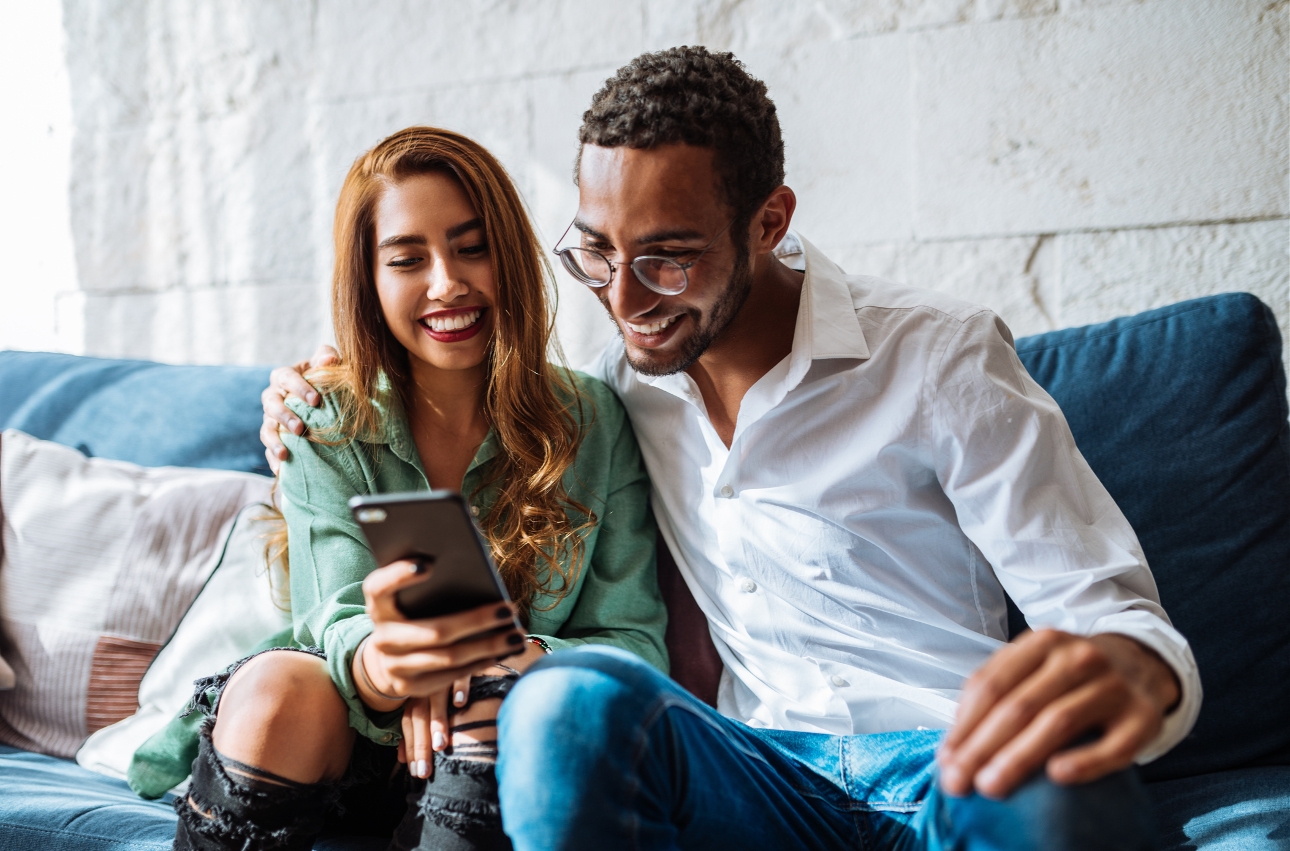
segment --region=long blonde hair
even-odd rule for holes
[[[375,208],[384,188],[413,175],[436,172],[451,174],[458,180],[483,221],[496,285],[495,327],[487,358],[488,381],[483,411],[498,440],[499,451],[490,462],[479,490],[496,487],[496,499],[480,523],[507,589],[527,615],[540,591],[553,594],[557,602],[571,590],[584,561],[583,533],[597,521],[592,511],[571,498],[562,482],[581,444],[584,398],[569,375],[546,361],[553,340],[554,320],[547,293],[554,279],[519,195],[503,166],[484,147],[454,132],[431,127],[409,127],[390,136],[355,161],[341,188],[334,224],[335,260],[332,288],[332,316],[341,363],[311,377],[322,391],[330,394],[342,410],[337,433],[309,436],[328,443],[383,431],[382,388],[393,390],[405,411],[410,411],[412,384],[408,354],[384,322],[374,278]]]

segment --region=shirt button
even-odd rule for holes
[[[381,742],[386,743],[392,741],[393,737],[392,733],[386,732],[381,738]]]
[[[478,517],[479,513],[479,509],[478,506],[472,505],[470,508],[470,512],[472,516]]]
[[[740,588],[747,593],[754,593],[757,589],[757,584],[751,578],[745,578],[741,583]]]
[[[848,681],[839,675],[834,675],[830,678],[833,685],[837,687],[846,687],[850,684]]]
[[[728,484],[723,486],[720,490],[720,494],[724,497],[729,498],[733,496],[735,490]]]

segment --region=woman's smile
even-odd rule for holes
[[[426,334],[438,342],[449,343],[462,341],[472,338],[484,328],[482,320],[487,308],[483,306],[469,306],[427,313],[416,320]]]

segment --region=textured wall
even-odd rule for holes
[[[513,172],[548,243],[560,235],[577,206],[570,175],[580,115],[601,80],[641,51],[689,42],[733,50],[768,84],[780,110],[787,144],[789,183],[799,194],[798,228],[847,268],[953,292],[999,310],[1019,335],[1099,320],[1208,293],[1249,289],[1274,307],[1284,329],[1290,329],[1290,200],[1287,189],[1288,3],[1268,0],[700,0],[401,0],[117,0],[63,0],[74,127],[70,207],[80,291],[58,302],[70,328],[82,320],[86,352],[186,362],[279,362],[300,357],[329,336],[326,300],[332,208],[348,163],[385,134],[411,123],[432,123],[461,130],[490,146]],[[589,293],[563,281],[559,328],[571,362],[584,363],[613,332]]]

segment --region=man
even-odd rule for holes
[[[626,654],[594,650],[556,654],[526,674],[502,708],[498,769],[505,828],[518,848],[1142,848],[1150,846],[1147,804],[1129,766],[1162,755],[1188,733],[1200,708],[1201,689],[1191,650],[1167,620],[1135,535],[1077,450],[1060,410],[1019,364],[1006,327],[989,312],[944,296],[845,273],[789,228],[797,199],[783,183],[783,149],[774,104],[732,55],[681,47],[637,58],[608,81],[584,116],[577,173],[581,203],[560,260],[597,293],[621,332],[594,370],[620,395],[633,421],[652,480],[659,526],[708,622],[724,665],[717,713]],[[279,370],[266,396],[266,441],[274,458],[281,394],[310,392],[295,372]],[[1035,629],[1007,644],[1005,590]]]

